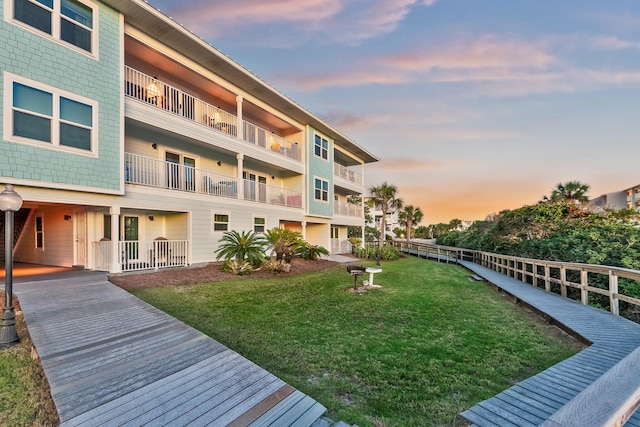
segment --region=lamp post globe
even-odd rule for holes
[[[8,347],[16,343],[19,339],[15,325],[15,315],[14,308],[12,304],[13,254],[14,213],[20,209],[22,205],[22,198],[14,190],[12,185],[7,184],[4,191],[0,192],[0,210],[5,213],[4,227],[5,241],[4,252],[5,250],[5,304],[2,310],[2,316],[0,320],[0,348],[4,347]]]

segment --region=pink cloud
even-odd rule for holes
[[[527,68],[544,69],[555,62],[554,58],[538,43],[532,43],[510,40],[500,40],[493,36],[484,36],[472,42],[463,40],[455,43],[424,51],[415,51],[392,55],[380,59],[381,62],[390,67],[413,71],[427,71],[438,69],[521,69]]]
[[[640,42],[638,42],[623,40],[617,37],[610,36],[593,39],[593,43],[595,47],[603,49],[619,50],[632,49],[640,49]]]
[[[239,28],[246,28],[258,24],[267,24],[275,26],[284,23],[303,23],[318,28],[322,22],[334,17],[342,11],[343,5],[341,0],[275,0],[267,2],[260,0],[238,0],[231,2],[211,2],[207,0],[190,1],[187,6],[181,3],[178,7],[174,5],[167,10],[175,18],[200,35],[209,37],[235,31]]]

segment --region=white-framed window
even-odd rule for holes
[[[315,135],[314,150],[314,155],[323,159],[328,160],[328,141],[318,135]]]
[[[87,155],[97,155],[97,129],[98,103],[87,98],[5,72],[4,78],[5,82],[4,87],[5,93],[10,95],[4,97],[5,105],[5,111],[10,113],[5,115],[4,131],[6,140],[27,143]]]
[[[266,220],[264,217],[254,217],[254,231],[257,232],[265,232]]]
[[[334,239],[339,239],[339,228],[337,227],[331,227],[331,238]]]
[[[224,232],[229,231],[229,214],[225,213],[213,212],[213,227],[212,231],[216,233]]]
[[[34,229],[35,233],[35,248],[38,250],[44,250],[44,223],[42,214],[35,217],[35,225]]]
[[[314,199],[318,201],[328,202],[329,198],[329,182],[321,178],[314,177]]]
[[[93,3],[86,0],[7,0],[5,13],[6,19],[27,29],[54,40],[81,52],[97,56],[96,44],[97,38],[98,7]]]

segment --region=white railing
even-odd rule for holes
[[[128,271],[156,269],[172,267],[186,266],[188,261],[187,252],[188,241],[184,240],[155,240],[151,241],[118,241],[119,247],[120,260],[123,272]]]
[[[166,111],[198,123],[238,139],[238,117],[219,108],[203,101],[189,94],[130,67],[125,66],[125,95]],[[243,121],[243,140],[269,151],[298,161],[302,159],[301,149],[298,145],[247,121]]]
[[[279,187],[269,185],[250,180],[244,179],[244,199],[273,205],[302,208],[302,193],[298,191],[294,191]]]
[[[301,161],[302,155],[300,147],[297,143],[293,143],[277,135],[244,120],[243,125],[243,137],[245,141],[263,148],[263,149],[283,155],[294,160]]]
[[[331,241],[331,253],[337,254],[344,253],[351,253],[352,251],[352,244],[347,240],[341,240],[337,238],[332,238]]]
[[[237,198],[237,178],[175,163],[153,159],[125,152],[125,182],[129,184],[135,184],[168,189],[185,191],[232,198]]]
[[[94,258],[94,270],[103,271],[110,271],[113,264],[112,259],[112,250],[111,252],[112,245],[112,241],[99,241],[95,242],[92,242]]]
[[[346,202],[340,202],[342,201],[334,202],[334,214],[337,215],[356,217],[363,217],[363,211],[362,206],[357,205]]]
[[[339,177],[350,182],[360,185],[363,185],[362,174],[359,173],[352,170],[347,167],[337,163],[334,163],[334,176]]]
[[[117,242],[120,259],[121,268],[123,272],[141,270],[158,269],[172,267],[186,266],[188,261],[187,252],[188,241],[184,240],[155,240],[151,241],[123,241]],[[112,248],[113,242],[109,241],[99,241],[97,242],[92,242],[94,258],[94,270],[106,271],[110,271],[113,265],[112,258]]]

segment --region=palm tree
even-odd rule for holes
[[[226,261],[234,259],[242,263],[246,258],[249,263],[254,266],[260,264],[264,258],[264,249],[266,245],[266,241],[262,235],[253,231],[239,233],[234,230],[225,233],[219,242],[223,242],[215,252],[217,255],[216,259],[224,258]]]
[[[411,240],[411,232],[413,225],[420,223],[424,215],[420,208],[421,207],[415,207],[412,205],[406,205],[399,213],[399,224],[406,227],[406,236],[407,240]]]
[[[564,202],[577,204],[580,203],[586,203],[588,200],[587,193],[589,189],[589,185],[578,181],[570,181],[565,183],[558,183],[555,189],[552,190],[550,197],[545,196],[543,200],[547,201],[556,202],[564,201]]]
[[[264,235],[272,253],[274,253],[278,261],[283,260],[286,262],[290,263],[293,256],[298,249],[304,242],[300,233],[292,230],[276,227],[264,232]]]
[[[385,181],[384,183],[378,186],[371,187],[369,190],[371,197],[368,201],[369,206],[375,207],[382,212],[380,232],[380,238],[384,239],[386,228],[386,216],[394,210],[402,208],[403,204],[402,200],[396,197],[397,187],[389,184]]]

